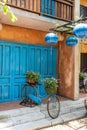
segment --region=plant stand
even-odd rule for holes
[[[31,99],[25,99],[21,101],[20,104],[21,105],[28,107],[33,107],[37,105],[37,104],[32,101]]]

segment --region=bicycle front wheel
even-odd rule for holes
[[[85,93],[87,93],[87,82],[84,89]]]
[[[84,90],[87,94],[87,78],[85,78],[84,81]]]
[[[59,99],[57,95],[52,95],[54,96],[49,96],[47,104],[47,109],[49,116],[53,119],[57,118],[59,114],[60,110],[60,103]]]

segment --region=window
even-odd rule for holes
[[[87,17],[87,7],[80,5],[80,16]]]

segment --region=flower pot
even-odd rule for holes
[[[32,85],[35,85],[37,83],[32,79],[27,79],[28,83]]]
[[[45,89],[48,95],[49,94],[56,94],[57,90],[57,88],[53,88],[45,87]]]

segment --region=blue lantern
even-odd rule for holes
[[[75,46],[78,42],[78,38],[74,37],[75,36],[71,36],[67,38],[66,41],[66,45],[69,46]]]
[[[76,37],[81,38],[86,38],[87,36],[87,24],[85,23],[81,23],[77,25],[76,25],[73,30],[73,33]]]
[[[49,44],[54,44],[58,42],[58,38],[57,34],[53,33],[48,33],[45,37],[45,41]]]

